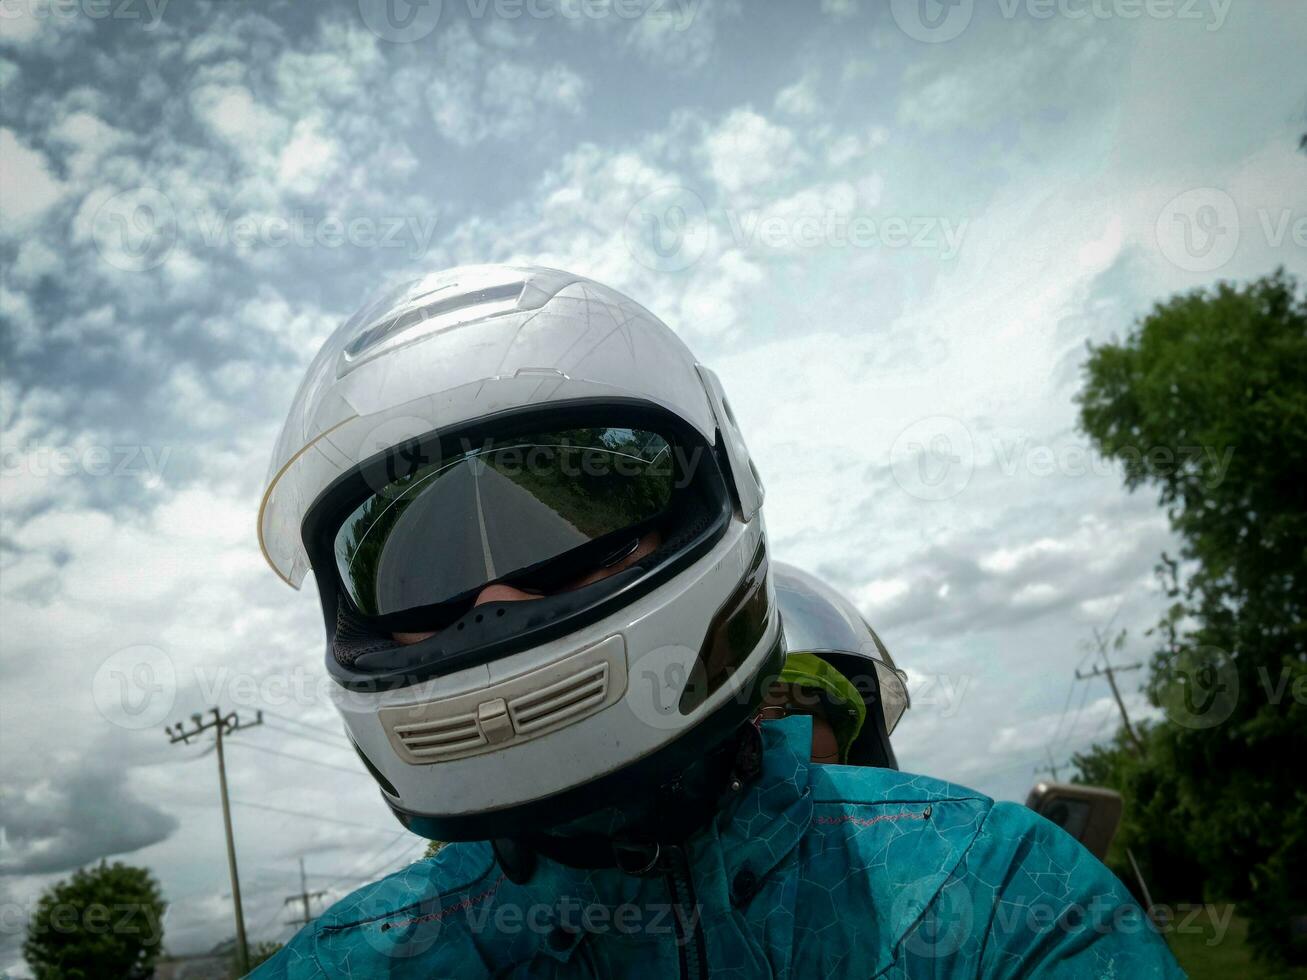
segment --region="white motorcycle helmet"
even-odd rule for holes
[[[899,768],[890,738],[910,704],[906,673],[897,667],[885,645],[853,603],[847,597],[809,573],[782,562],[774,562],[773,569],[778,606],[783,622],[787,652],[813,654],[837,670],[848,687],[862,701],[865,719],[848,749],[847,764],[895,769]]]
[[[259,514],[260,545],[273,569],[295,588],[312,568],[324,611],[332,693],[353,742],[396,816],[416,833],[443,840],[523,837],[669,780],[751,719],[786,653],[762,519],[763,489],[719,381],[665,325],[629,298],[585,278],[552,269],[480,266],[435,273],[391,289],[334,331],[308,369],[278,440]],[[496,583],[539,596],[529,601],[476,601]],[[398,642],[396,634],[428,634],[416,642]]]

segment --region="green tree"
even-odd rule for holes
[[[272,957],[283,948],[283,944],[275,941],[261,941],[250,945],[248,970],[251,972],[258,966]],[[232,964],[232,977],[238,977],[242,976],[238,966],[238,957],[233,955]]]
[[[102,861],[98,867],[78,870],[72,877],[56,883],[42,895],[30,923],[22,952],[38,980],[64,980],[68,978],[148,978],[162,947],[164,902],[157,882],[148,870],[119,863],[109,865]]]
[[[1207,899],[1239,902],[1250,919],[1249,939],[1264,956],[1307,960],[1307,938],[1292,922],[1307,911],[1307,788],[1297,774],[1307,753],[1307,416],[1307,299],[1296,280],[1282,270],[1242,287],[1226,283],[1174,297],[1156,306],[1123,341],[1091,347],[1080,402],[1082,427],[1103,454],[1122,463],[1128,488],[1153,485],[1184,545],[1178,561],[1163,554],[1159,571],[1172,604],[1158,627],[1147,692],[1168,719],[1151,730],[1145,752],[1131,760],[1110,749],[1085,760],[1095,772],[1133,796],[1127,837],[1146,845],[1156,876],[1185,856],[1202,871]],[[1178,878],[1157,883],[1164,892],[1185,883]]]

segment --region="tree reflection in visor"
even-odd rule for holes
[[[526,588],[545,588],[630,550],[633,540],[650,528],[667,509],[678,483],[678,459],[669,441],[657,432],[634,428],[575,428],[464,444],[456,454],[437,459],[411,458],[408,470],[362,502],[344,520],[334,537],[334,558],[342,587],[359,613],[374,618],[461,600],[490,582],[508,581]]]

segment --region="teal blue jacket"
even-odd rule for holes
[[[588,977],[657,978],[710,976],[716,978],[1018,977],[1143,978],[1183,976],[1166,946],[1118,880],[1072,838],[1031,811],[948,783],[889,770],[810,764],[811,719],[795,717],[764,723],[763,773],[658,875],[637,878],[614,870],[582,871],[542,859],[530,882],[518,886],[506,878],[486,843],[459,844],[351,894],[309,925],[254,975],[262,980],[323,978]]]

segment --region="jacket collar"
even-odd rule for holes
[[[735,802],[724,807],[712,825],[689,841],[689,861],[695,876],[698,902],[712,907],[731,901],[731,886],[745,869],[758,881],[768,877],[812,831],[837,836],[828,846],[832,854],[843,852],[869,870],[857,875],[862,930],[879,938],[869,954],[874,962],[871,976],[887,967],[925,909],[934,902],[974,840],[988,810],[989,800],[963,788],[894,771],[810,764],[811,718],[793,716],[761,724],[763,749],[760,776],[741,789]],[[537,875],[529,887],[551,902],[561,893],[582,901],[614,906],[624,902],[641,903],[658,884],[612,870],[585,871],[546,861],[549,873]],[[541,948],[547,956],[566,962],[582,935],[555,932]]]
[[[715,823],[728,882],[746,867],[759,878],[765,877],[797,846],[809,828],[813,810],[809,785],[809,778],[812,732],[811,717],[797,715],[761,723],[760,729],[763,741],[762,768],[758,778],[742,789],[738,804],[725,807]]]

